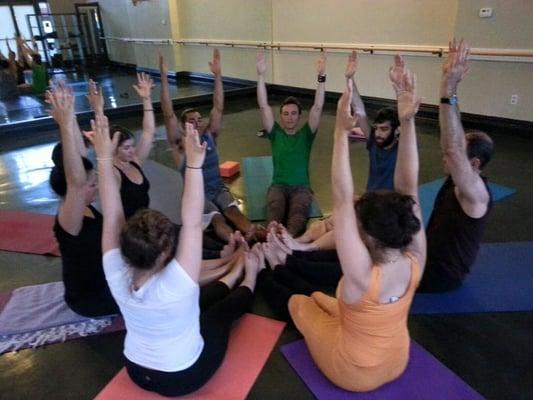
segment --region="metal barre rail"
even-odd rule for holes
[[[447,46],[390,45],[385,44],[337,43],[284,42],[268,42],[236,40],[198,39],[181,39],[177,40],[169,39],[155,39],[135,38],[113,37],[107,36],[101,38],[105,40],[117,41],[136,44],[153,45],[171,45],[224,46],[242,48],[261,48],[279,50],[299,50],[308,51],[321,50],[346,51],[357,50],[373,54],[376,52],[383,52],[388,53],[393,52],[430,54],[440,56],[448,52]],[[471,54],[476,56],[497,57],[533,58],[533,50],[523,49],[503,49],[481,48],[471,48]]]

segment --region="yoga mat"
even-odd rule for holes
[[[480,312],[533,311],[533,242],[510,242],[508,243],[500,243],[482,244],[476,260],[462,286],[451,292],[435,294],[416,293],[410,312],[414,314],[467,313]]]
[[[282,346],[281,351],[292,367],[318,400],[328,400],[332,399],[341,400],[374,400],[389,399],[430,400],[478,400],[484,398],[469,386],[424,349],[413,341],[411,341],[409,363],[404,373],[396,380],[386,384],[371,392],[357,393],[344,390],[334,385],[319,371],[311,357],[303,339],[286,345]]]
[[[55,216],[28,212],[14,211],[0,211],[0,226],[2,227],[0,235],[0,250],[34,254],[60,256],[58,244],[55,238],[53,231],[54,220]]]
[[[273,168],[271,156],[264,156],[260,157],[247,157],[242,159],[242,169],[245,185],[246,211],[248,218],[252,221],[262,221],[266,219],[266,194],[272,182]],[[314,199],[310,209],[309,218],[321,217],[322,213],[315,199]]]
[[[202,388],[195,392],[178,398],[183,399],[197,399],[230,400],[245,399],[266,361],[285,326],[285,323],[251,314],[245,314],[235,325],[230,336],[227,353],[223,362],[219,369],[211,379]],[[95,400],[145,400],[168,399],[168,398],[152,392],[145,391],[134,384],[130,379],[124,367],[96,397]]]
[[[168,217],[173,222],[177,224],[181,224],[181,201],[183,189],[183,181],[181,175],[176,171],[159,163],[152,160],[146,160],[143,164],[143,171],[150,183],[150,188],[149,192],[150,200],[150,208],[160,211]]]
[[[0,353],[32,347],[32,348],[82,337],[111,332],[124,329],[123,320],[114,316],[108,316],[91,318],[82,316],[72,311],[64,301],[64,289],[63,282],[54,282],[50,283],[23,287],[16,289],[11,292],[0,295]]]
[[[419,196],[424,224],[425,227],[429,221],[430,215],[431,215],[436,197],[446,178],[441,178],[436,180],[429,182],[419,186]],[[488,186],[491,192],[493,201],[494,203],[502,200],[510,196],[516,192],[516,190],[505,186],[489,182]]]

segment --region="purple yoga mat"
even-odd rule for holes
[[[349,400],[405,399],[414,400],[479,400],[484,398],[469,386],[419,345],[411,340],[410,359],[407,369],[401,377],[394,381],[384,385],[374,391],[362,393],[350,392],[337,387],[326,378],[318,369],[311,358],[304,340],[302,340],[282,346],[281,351],[290,364],[318,400],[344,399]]]

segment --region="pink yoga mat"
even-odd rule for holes
[[[53,232],[54,216],[50,215],[15,211],[0,211],[0,250],[34,254],[60,256],[58,245]]]
[[[259,374],[285,326],[286,323],[247,313],[234,327],[229,340],[228,349],[224,360],[220,368],[207,384],[199,390],[186,396],[177,397],[181,399],[195,399],[232,400],[245,399]],[[129,378],[124,367],[96,397],[95,400],[160,400],[169,398],[152,392],[145,391],[134,384]]]

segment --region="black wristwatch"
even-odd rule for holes
[[[440,99],[440,103],[443,104],[448,104],[454,106],[458,104],[458,99],[456,95],[453,95],[449,97],[443,97]]]

